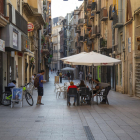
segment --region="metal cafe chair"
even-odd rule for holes
[[[98,97],[96,98],[101,97],[102,97],[102,103],[104,100],[105,105],[107,103],[109,106],[108,95],[109,91],[111,90],[111,86],[107,86],[109,87],[106,87],[104,91],[100,91],[100,94],[95,95]],[[97,103],[98,105],[98,101],[97,99]]]
[[[90,88],[81,87],[81,93],[80,91],[81,97],[81,101],[83,98],[84,97],[85,97],[88,104],[89,103],[91,106],[91,95],[89,89]]]
[[[70,95],[70,98],[76,96],[76,100],[77,98],[77,89],[75,88],[69,88],[69,90],[67,94],[67,107],[68,105],[68,99]],[[77,103],[78,105],[78,100]]]

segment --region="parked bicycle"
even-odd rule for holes
[[[3,99],[2,97],[2,102],[1,102],[4,106],[8,106],[11,105],[12,93],[9,91],[5,91],[2,95]],[[23,95],[25,95],[25,98],[27,102],[30,106],[33,106],[34,102],[32,97],[30,93],[29,93],[27,89],[27,85],[31,84],[30,83],[26,83],[28,84],[25,84],[25,86],[21,86],[23,89],[23,93],[24,91]],[[15,93],[17,94],[20,92]],[[19,101],[15,102],[18,103],[18,102]]]

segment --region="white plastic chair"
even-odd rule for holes
[[[58,92],[60,97],[61,89],[59,85],[60,84],[56,84],[55,88],[56,88],[55,92],[56,90],[56,99],[58,95]]]

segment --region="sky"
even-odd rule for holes
[[[74,0],[62,1],[64,0],[50,0],[52,1],[52,5],[51,9],[52,17],[53,18],[61,16],[65,17],[67,13],[70,13],[76,9],[76,5],[77,6],[79,7],[83,2],[82,1]]]

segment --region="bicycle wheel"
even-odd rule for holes
[[[33,106],[34,102],[32,96],[31,97],[30,93],[26,92],[25,95],[26,100],[29,105],[32,106]]]
[[[5,106],[7,106],[11,105],[11,99],[6,99],[7,96],[9,96],[8,92],[6,93],[5,91],[2,95],[2,99],[1,104]]]

